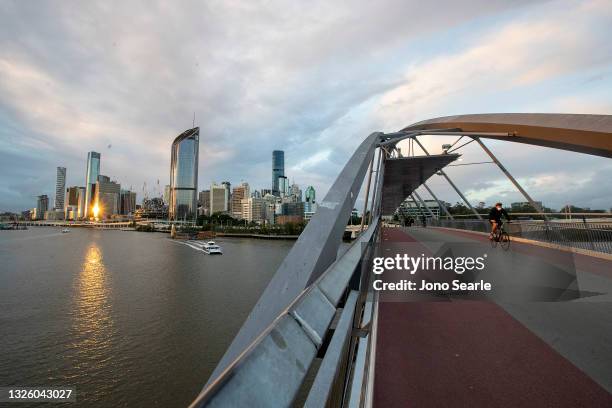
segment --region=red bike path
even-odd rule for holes
[[[612,394],[493,301],[452,300],[446,301],[379,302],[374,383],[374,406],[387,408],[398,407],[612,407]],[[383,228],[381,246],[393,243],[396,252],[397,243],[418,241],[409,233],[397,228]],[[534,247],[528,251],[542,251]],[[388,257],[394,252],[385,252]]]

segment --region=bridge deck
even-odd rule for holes
[[[439,407],[456,406],[477,407],[481,406],[510,407],[552,406],[557,407],[612,407],[612,325],[611,280],[609,263],[578,256],[574,258],[581,289],[594,290],[602,294],[567,302],[495,302],[482,300],[414,301],[380,297],[374,388],[374,402],[377,407]],[[425,242],[437,241],[480,242],[487,253],[495,256],[554,257],[558,251],[514,242],[508,254],[499,249],[491,249],[485,237],[468,233],[418,228],[409,229],[387,228],[383,230],[382,250],[386,257],[401,251],[401,243],[423,243],[423,251],[427,250]]]

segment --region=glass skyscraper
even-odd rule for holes
[[[85,199],[83,213],[84,218],[91,216],[91,208],[93,205],[93,201],[95,193],[95,186],[97,182],[100,171],[100,163],[101,155],[97,152],[92,151],[88,153],[86,174],[85,195]]]
[[[57,167],[56,183],[56,187],[55,202],[54,208],[58,210],[64,210],[65,195],[66,167]]]
[[[183,221],[194,221],[197,214],[197,186],[199,147],[199,126],[181,133],[172,143],[171,156],[170,183],[170,192],[169,215],[170,220]]]
[[[306,190],[305,195],[306,202],[314,203],[315,201],[315,197],[316,195],[315,190],[313,186],[308,186]]]
[[[284,151],[278,150],[274,150],[272,153],[272,194],[280,197],[279,182],[279,177],[283,177],[285,175],[284,170],[285,167],[284,162]]]

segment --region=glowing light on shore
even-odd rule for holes
[[[97,203],[96,203],[93,208],[93,212],[94,218],[98,218],[99,213],[100,209]]]

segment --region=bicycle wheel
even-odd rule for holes
[[[489,239],[490,243],[492,248],[496,248],[498,243],[499,237],[497,233],[495,233],[492,239]]]
[[[508,250],[510,246],[510,237],[508,233],[506,232],[502,232],[500,240],[501,246],[504,250]]]

